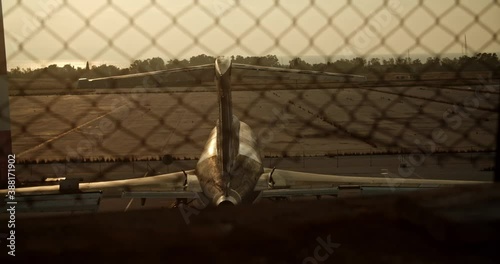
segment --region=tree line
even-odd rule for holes
[[[496,53],[478,53],[471,56],[461,56],[456,58],[428,57],[424,63],[419,59],[412,59],[408,57],[384,58],[368,58],[359,57],[348,59],[340,59],[323,63],[312,64],[298,57],[293,58],[286,64],[281,64],[276,55],[258,56],[232,56],[233,63],[239,63],[263,66],[308,70],[354,74],[382,74],[393,72],[405,72],[415,74],[424,72],[461,71],[493,71],[497,78],[500,71],[500,62]],[[214,63],[215,57],[202,54],[186,59],[171,59],[166,62],[159,57],[133,61],[129,67],[123,68],[106,64],[89,66],[88,61],[85,68],[73,66],[69,64],[60,67],[55,64],[36,69],[18,67],[10,69],[8,76],[14,78],[35,78],[48,77],[75,80],[82,78],[95,78],[163,70],[208,64]]]

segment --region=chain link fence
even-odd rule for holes
[[[19,163],[52,163],[55,176],[70,176],[82,162],[122,162],[159,160],[167,164],[198,158],[219,113],[213,77],[200,77],[190,73],[175,78],[163,77],[160,71],[212,63],[218,55],[232,56],[233,62],[282,68],[361,75],[367,77],[365,82],[340,83],[301,74],[263,73],[242,70],[235,72],[233,98],[234,115],[250,125],[259,138],[263,155],[267,158],[298,156],[307,157],[349,155],[395,155],[394,161],[401,163],[401,155],[417,154],[405,161],[416,166],[432,155],[494,152],[496,148],[499,94],[500,1],[417,1],[405,0],[383,1],[263,1],[227,0],[189,1],[111,1],[42,0],[38,1],[2,1],[10,102],[10,124],[13,151]],[[482,162],[483,169],[494,166],[491,159]],[[88,169],[88,173],[103,174],[94,169]],[[2,109],[9,107],[3,98]]]

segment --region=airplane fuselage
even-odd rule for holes
[[[263,167],[256,137],[250,127],[232,114],[231,89],[231,63],[230,59],[217,58],[215,65],[215,83],[217,88],[219,104],[219,118],[216,126],[211,133],[196,167],[196,174],[198,178],[205,197],[214,205],[231,204],[235,205],[237,204],[251,202],[255,198],[253,190],[257,181],[263,172]]]
[[[256,195],[253,190],[257,181],[263,172],[263,166],[255,135],[249,126],[245,123],[240,121],[233,115],[233,127],[231,139],[234,143],[231,152],[234,154],[227,164],[222,167],[219,149],[217,146],[217,139],[218,127],[214,128],[211,133],[196,167],[196,173],[203,191],[203,195],[214,205],[248,203],[253,201]],[[224,174],[224,168],[228,170]]]

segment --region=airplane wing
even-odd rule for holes
[[[133,88],[137,87],[160,88],[202,85],[206,83],[213,84],[215,68],[213,64],[207,64],[207,65],[191,66],[180,68],[122,75],[90,79],[86,78],[79,79],[77,86],[79,89],[92,88]],[[252,65],[245,64],[233,63],[231,81],[235,85],[249,85],[257,87],[260,84],[266,85],[267,89],[272,89],[273,81],[280,85],[285,85],[291,89],[290,85],[305,84],[311,83],[328,85],[329,84],[358,83],[366,81],[366,77],[360,75],[344,74],[316,71]]]
[[[209,82],[213,83],[215,68],[213,64],[206,64],[208,65],[191,66],[183,68],[176,68],[172,69],[120,75],[97,78],[79,78],[77,86],[79,89],[98,88],[149,88],[162,87],[185,86],[201,85],[202,83]]]
[[[200,199],[198,193],[202,192],[198,179],[194,173],[194,170],[185,171],[131,179],[84,183],[79,183],[76,190],[64,190],[58,185],[28,187],[20,188],[16,188],[14,193],[9,191],[8,189],[0,190],[0,195],[5,196],[6,205],[14,203],[17,207],[17,211],[79,211],[82,205],[86,209],[89,205],[89,198],[97,207],[101,198],[139,198],[143,199],[150,198],[179,199]]]
[[[341,196],[345,194],[354,194],[371,195],[391,192],[412,191],[423,189],[468,184],[483,184],[488,182],[476,181],[446,180],[416,179],[405,178],[388,175],[388,177],[368,177],[350,176],[330,175],[299,172],[266,168],[260,178],[254,190],[262,192],[260,198],[272,198],[302,196],[317,196],[326,195]]]
[[[261,80],[268,82],[272,80],[278,81],[283,84],[290,83],[290,84],[297,83],[359,83],[367,80],[366,76],[359,75],[335,73],[329,72],[306,70],[273,67],[250,65],[246,64],[232,63],[233,74],[232,78],[235,85],[239,82],[253,82]]]

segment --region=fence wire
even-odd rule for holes
[[[359,75],[367,77],[365,82],[340,83],[300,74],[262,73],[235,71],[233,99],[234,115],[250,125],[259,138],[264,157],[278,160],[289,157],[336,157],[344,155],[408,154],[461,156],[465,153],[490,153],[496,150],[499,94],[498,83],[500,64],[498,58],[500,1],[409,1],[259,1],[231,0],[185,1],[113,1],[44,0],[38,1],[2,1],[6,43],[10,99],[10,117],[13,147],[19,162],[65,164],[53,167],[56,175],[71,175],[82,162],[158,160],[170,165],[173,160],[195,160],[200,154],[219,113],[213,80],[187,74],[179,79],[165,79],[142,73],[212,63],[218,55],[231,56],[235,63]],[[110,85],[108,81],[84,87],[82,79],[95,79],[138,74],[139,82],[129,85],[130,79]],[[486,170],[494,164],[485,164],[482,169]]]

